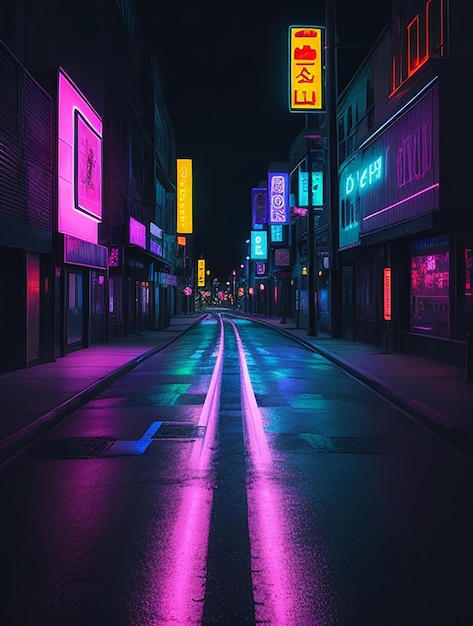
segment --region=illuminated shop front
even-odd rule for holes
[[[461,364],[465,349],[458,343],[473,331],[472,252],[472,232],[462,226],[464,218],[459,203],[452,203],[453,190],[460,188],[452,175],[440,177],[440,142],[451,137],[440,133],[440,82],[434,78],[390,120],[380,127],[341,167],[339,181],[339,237],[342,263],[344,336],[385,346],[390,350],[400,350],[437,358],[441,357],[453,364]],[[441,352],[438,344],[438,340],[443,340]],[[448,109],[445,102],[444,118]]]
[[[448,237],[433,237],[410,243],[410,306],[409,331],[441,337],[450,337],[450,297],[449,293],[450,257]]]

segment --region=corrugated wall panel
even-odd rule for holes
[[[26,71],[9,51],[0,41],[0,112],[0,214],[20,222],[51,230],[52,218],[52,121],[51,117],[52,109],[51,99]]]
[[[19,117],[18,94],[18,79],[19,69],[17,64],[12,56],[4,47],[0,45],[0,83],[1,87],[0,92],[0,134],[18,141],[19,133]]]
[[[24,75],[22,98],[23,126],[22,124],[25,159],[27,166],[27,190],[28,220],[31,224],[48,229],[51,229],[52,167],[52,153],[51,138],[52,132],[51,109],[51,100],[38,86],[29,75]]]

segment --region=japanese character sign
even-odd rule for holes
[[[290,26],[289,31],[289,111],[294,112],[322,111],[324,106],[323,102],[322,57],[322,40],[324,29],[319,27],[297,26]]]

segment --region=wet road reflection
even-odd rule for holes
[[[471,459],[455,451],[331,364],[271,329],[228,314],[212,315],[116,383],[52,431],[0,473],[2,567],[9,574],[1,592],[0,623],[15,626],[101,624],[151,626],[159,624],[243,624],[365,626],[468,624],[473,568],[473,541],[469,527],[473,508]]]

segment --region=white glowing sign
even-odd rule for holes
[[[289,177],[287,173],[268,173],[268,180],[269,208],[269,224],[286,224],[290,222],[289,209]]]

